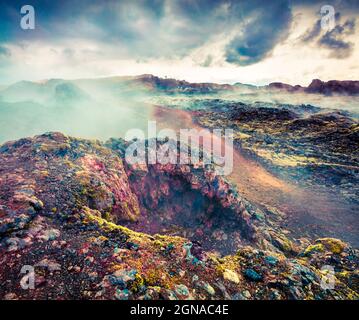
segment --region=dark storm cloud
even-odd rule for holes
[[[327,48],[331,50],[330,56],[335,58],[342,59],[349,57],[352,53],[354,48],[354,44],[350,42],[345,40],[345,36],[352,35],[355,31],[355,20],[347,20],[344,24],[340,25],[336,25],[335,28],[327,32],[320,38],[318,43],[323,47]]]
[[[307,31],[301,38],[302,41],[305,42],[310,42],[315,39],[320,35],[321,31],[321,20],[317,20],[317,21],[311,29],[307,30]]]
[[[110,44],[127,49],[131,55],[141,58],[157,56],[165,56],[173,54],[183,54],[190,49],[202,44],[214,30],[213,13],[222,2],[201,1],[127,0],[88,1],[82,0],[73,1],[67,0],[36,0],[30,1],[36,11],[36,30],[29,32],[20,29],[20,9],[24,2],[20,0],[6,0],[0,13],[0,27],[2,31],[0,35],[0,42],[10,42],[22,40],[40,40],[52,43],[65,39],[77,41],[76,39],[95,41],[104,44]],[[198,7],[194,15],[190,9],[191,1],[193,8]],[[205,14],[201,15],[201,9]]]
[[[342,10],[359,11],[359,1],[357,0],[291,0],[291,4],[294,5],[301,5],[313,7],[319,7],[326,5],[331,5],[337,10],[344,11]]]
[[[334,58],[340,59],[344,59],[350,56],[354,49],[354,44],[345,38],[355,33],[355,27],[356,23],[355,19],[351,19],[347,20],[342,24],[340,25],[341,15],[338,11],[335,15],[336,24],[334,28],[328,31],[323,31],[321,27],[321,22],[320,18],[314,25],[313,28],[308,30],[301,38],[302,42],[308,43],[315,42],[318,47],[327,48],[330,52],[329,57]]]
[[[292,5],[308,3],[304,0],[194,0],[105,0],[101,1],[71,0],[34,0],[26,2],[35,7],[36,17],[36,29],[30,32],[22,30],[20,26],[20,8],[24,4],[24,0],[3,0],[0,12],[0,43],[19,43],[23,40],[27,41],[36,40],[44,41],[51,45],[66,41],[66,46],[73,45],[64,53],[71,57],[75,57],[78,40],[95,42],[99,48],[97,53],[105,55],[105,51],[111,46],[111,54],[121,58],[147,59],[152,58],[182,57],[209,41],[214,37],[231,35],[225,53],[225,58],[228,62],[239,65],[247,65],[259,62],[269,56],[276,45],[287,38],[292,18]],[[344,4],[355,6],[353,1],[339,1]],[[324,39],[325,44],[329,41]]]
[[[269,56],[276,44],[285,39],[288,35],[290,24],[291,24],[292,16],[288,1],[268,1],[264,3],[260,1],[252,1],[253,7],[255,11],[252,13],[255,18],[245,23],[240,33],[231,41],[227,47],[226,56],[226,61],[240,65],[249,65],[260,61],[266,57]],[[242,7],[237,10],[241,12]]]

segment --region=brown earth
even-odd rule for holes
[[[299,187],[288,181],[278,178],[256,161],[242,154],[238,148],[234,148],[233,153],[233,171],[227,178],[235,184],[240,194],[246,199],[259,207],[270,209],[274,208],[284,213],[286,217],[283,222],[283,227],[288,229],[294,237],[300,238],[302,236],[316,237],[321,236],[332,236],[342,238],[356,246],[359,244],[357,237],[358,222],[355,216],[355,208],[349,204],[337,194],[334,194],[319,185],[309,189]],[[204,129],[195,123],[190,112],[183,110],[171,109],[158,106],[154,106],[152,116],[157,122],[158,129],[163,128],[171,128],[175,130],[193,128],[199,130]]]

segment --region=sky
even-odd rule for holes
[[[0,0],[0,85],[6,85],[22,80],[38,81],[53,78],[71,79],[146,74],[182,79],[193,82],[244,83],[262,85],[277,81],[293,84],[308,85],[314,77],[324,80],[359,80],[359,40],[358,33],[359,1],[355,0],[189,0],[76,0]],[[24,15],[19,11],[23,5],[32,5],[35,11],[35,29],[22,30],[20,23]],[[334,11],[320,11],[324,5],[331,5]],[[326,19],[333,13],[333,25]]]

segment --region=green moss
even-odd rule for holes
[[[60,144],[56,143],[57,144],[42,144],[40,147],[40,151],[47,153],[49,152],[53,153],[64,152],[68,151],[70,149],[70,145],[68,143],[64,143]]]
[[[112,216],[110,212],[107,211],[102,214],[102,218],[109,222],[114,222]]]
[[[285,235],[276,233],[274,232],[270,232],[271,237],[272,237],[272,244],[285,253],[291,253],[295,252],[295,249],[292,242],[288,239]]]
[[[139,292],[144,285],[145,283],[143,278],[137,272],[135,275],[135,281],[134,279],[130,286],[130,290],[134,293],[135,293]]]
[[[156,286],[169,288],[169,285],[164,283],[162,276],[161,278],[162,272],[160,269],[155,268],[147,271],[144,280],[144,284],[147,286]]]
[[[299,155],[287,154],[280,152],[275,152],[268,150],[264,149],[256,148],[255,151],[259,156],[266,159],[271,161],[274,164],[279,166],[290,167],[294,167],[299,166],[306,165],[310,163],[315,163],[319,160],[313,157],[308,157]]]
[[[345,243],[338,239],[332,238],[323,238],[316,240],[316,243],[320,244],[325,246],[326,249],[331,251],[332,253],[339,254],[345,249],[346,245]]]
[[[319,243],[320,244],[309,245],[304,252],[304,255],[309,255],[313,253],[314,252],[324,252],[325,249],[323,245]]]

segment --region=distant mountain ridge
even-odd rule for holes
[[[173,94],[177,93],[190,94],[208,94],[226,91],[234,91],[247,90],[255,92],[260,91],[281,91],[291,93],[309,93],[327,95],[351,95],[349,96],[359,95],[359,81],[345,81],[333,80],[325,82],[315,78],[308,87],[297,85],[292,85],[280,82],[274,82],[264,86],[256,86],[248,84],[238,83],[232,84],[220,84],[207,82],[199,83],[193,83],[183,80],[179,80],[172,78],[163,78],[150,74],[142,74],[144,75],[132,76],[106,77],[102,78],[70,80],[52,79],[40,82],[22,81],[16,83],[0,91],[0,96],[7,97],[17,96],[20,92],[30,97],[35,97],[39,95],[49,94],[49,90],[67,98],[78,96],[84,97],[85,93],[81,89],[82,85],[86,85],[90,84],[104,88],[119,88],[129,90],[137,90],[139,89],[152,92],[153,91]]]
[[[248,84],[236,83],[233,85],[228,84],[206,83],[193,83],[183,80],[179,80],[171,78],[162,78],[149,74],[145,74],[139,76],[129,77],[127,78],[129,82],[133,82],[144,85],[149,89],[156,89],[162,91],[167,91],[190,93],[208,93],[222,91],[244,89],[256,90],[267,89],[279,89],[292,92],[302,91],[308,93],[314,93],[328,95],[334,94],[355,95],[359,95],[359,81],[350,81],[346,80],[342,81],[338,80],[333,80],[325,82],[315,78],[308,87],[303,87],[299,85],[292,86],[288,84],[277,82],[271,83],[267,86],[256,86]]]
[[[298,92],[313,93],[327,95],[337,94],[342,95],[359,95],[359,81],[346,81],[332,80],[325,82],[318,79],[314,79],[308,87],[303,87],[299,85],[294,86],[287,84],[279,82],[270,83],[267,87],[268,89],[283,90],[289,92]]]
[[[44,103],[55,102],[60,103],[83,100],[89,99],[89,96],[73,82],[59,79],[51,79],[43,82],[20,81],[0,91],[0,97],[8,102],[29,101],[36,101]]]
[[[146,87],[150,89],[155,89],[168,92],[169,91],[188,93],[209,93],[218,91],[229,90],[233,90],[234,86],[227,84],[205,83],[191,83],[184,80],[179,80],[171,78],[162,78],[149,74],[145,74],[143,75],[137,76],[130,80],[134,81],[136,83],[142,84]]]

